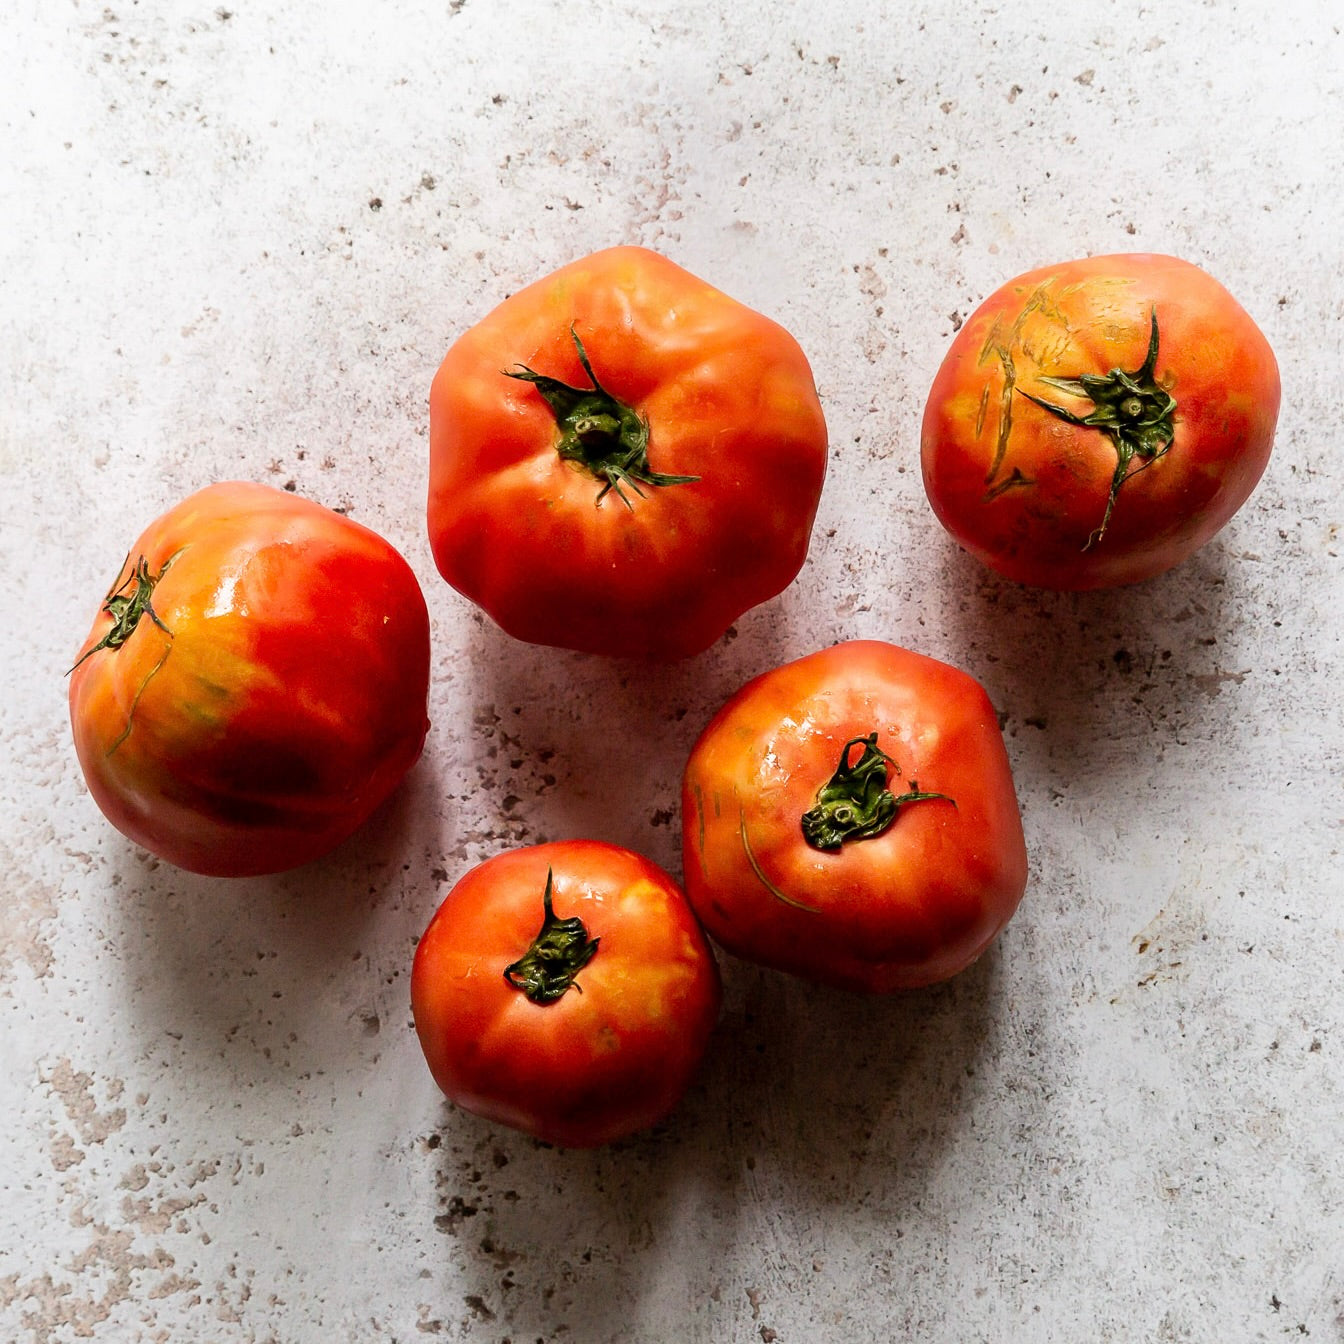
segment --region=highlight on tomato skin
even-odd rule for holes
[[[921,428],[921,464],[926,493],[936,516],[960,547],[1012,581],[1048,588],[1083,590],[1141,582],[1166,572],[1206,544],[1249,499],[1269,462],[1281,396],[1278,366],[1267,340],[1240,303],[1209,273],[1177,257],[1125,253],[1070,261],[1021,274],[992,293],[957,332],[931,386]]]
[[[603,655],[668,661],[707,650],[741,614],[784,591],[805,562],[827,467],[827,428],[808,360],[790,332],[652,250],[617,246],[577,260],[513,294],[454,341],[434,377],[429,398],[430,449],[427,527],[437,566],[446,581],[516,639]]]
[[[714,956],[680,888],[664,870],[633,851],[594,840],[569,840],[505,851],[468,870],[443,900],[417,946],[410,979],[414,1025],[431,1075],[449,1101],[467,1111],[562,1147],[596,1147],[633,1134],[663,1121],[679,1103],[700,1064],[718,1016],[722,993]]]
[[[706,726],[687,760],[682,789],[684,875],[688,899],[713,941],[736,956],[822,984],[865,993],[886,993],[932,985],[964,970],[990,946],[1015,912],[1027,888],[1028,860],[1011,768],[994,709],[979,682],[947,664],[878,640],[838,644],[764,673],[739,690]]]
[[[149,525],[128,552],[70,672],[69,700],[74,743],[89,791],[108,820],[135,843],[182,869],[209,875],[239,877],[279,872],[313,860],[348,838],[390,796],[421,754],[427,731],[430,645],[427,607],[414,572],[396,550],[373,531],[302,496],[252,482],[215,484],[190,496]]]

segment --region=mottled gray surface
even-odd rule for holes
[[[20,1341],[704,1341],[1344,1341],[1344,914],[1340,606],[1344,43],[1333,3],[950,3],[730,6],[409,0],[399,5],[16,0],[0,89],[1,553],[5,722],[0,758],[0,1339]],[[632,845],[677,870],[679,764],[708,714],[747,676],[829,640],[890,637],[979,675],[1004,715],[1032,856],[1030,896],[996,950],[951,985],[907,999],[866,1003],[726,962],[726,1011],[701,1079],[665,1129],[593,1155],[552,1151],[448,1109],[432,1086],[409,1025],[408,961],[433,906],[464,867],[511,843],[589,834]],[[621,240],[650,245],[790,326],[812,358],[833,436],[832,464],[810,561],[796,585],[700,659],[662,671],[511,645],[440,582],[423,533],[427,382],[450,340],[511,290],[578,255]],[[398,798],[338,854],[288,877],[238,883],[192,878],[150,860],[107,826],[84,791],[68,736],[64,675],[109,577],[141,526],[194,487],[231,476],[288,484],[379,529],[408,554],[430,598],[436,649],[428,752]],[[955,327],[1001,280],[1054,259],[1112,250],[1169,250],[1207,267],[1243,301],[1279,352],[1286,392],[1275,457],[1253,501],[1193,563],[1137,590],[1064,597],[1001,584],[953,549],[925,505],[916,460],[922,398]]]

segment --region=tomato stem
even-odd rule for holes
[[[543,921],[540,929],[524,956],[504,969],[504,977],[510,986],[525,994],[532,1003],[546,1005],[556,1002],[572,987],[583,992],[574,978],[596,955],[600,939],[590,939],[580,917],[556,918],[553,908],[553,872],[549,867],[543,898]]]
[[[842,749],[838,766],[831,779],[818,790],[814,806],[802,815],[800,823],[805,842],[814,849],[833,852],[839,850],[845,842],[873,838],[882,834],[893,824],[901,807],[915,801],[943,799],[955,805],[955,801],[941,793],[922,791],[912,779],[910,791],[896,797],[888,787],[888,768],[900,774],[897,763],[877,745],[878,733],[874,731],[867,735],[851,738]],[[864,747],[857,760],[851,763],[851,751],[858,746]]]
[[[1174,441],[1173,416],[1177,403],[1168,390],[1156,382],[1154,376],[1159,347],[1159,330],[1155,307],[1151,313],[1150,339],[1144,365],[1131,373],[1115,367],[1108,375],[1084,374],[1075,379],[1044,376],[1039,381],[1068,395],[1092,401],[1093,410],[1083,417],[1064,407],[1020,389],[1022,396],[1070,424],[1098,429],[1111,439],[1117,454],[1117,465],[1113,474],[1102,520],[1083,546],[1084,551],[1101,541],[1110,520],[1119,490],[1128,478],[1149,467],[1170,449]],[[1130,469],[1136,457],[1141,461]]]
[[[71,672],[93,654],[104,649],[117,650],[130,639],[142,617],[146,616],[172,639],[172,633],[152,608],[153,590],[177,556],[170,557],[155,575],[151,574],[146,559],[142,554],[122,579],[120,575],[127,569],[124,562],[117,581],[104,599],[103,611],[114,619],[112,626],[101,640],[82,655],[72,667]]]
[[[515,371],[504,371],[505,376],[531,383],[547,403],[555,417],[560,432],[556,447],[560,458],[577,463],[603,485],[595,500],[598,505],[612,490],[627,508],[633,507],[623,487],[627,486],[643,498],[642,485],[658,487],[699,481],[700,477],[653,472],[648,463],[649,423],[639,412],[607,392],[597,380],[577,330],[569,328],[582,368],[593,386],[586,389],[573,387],[520,364]]]

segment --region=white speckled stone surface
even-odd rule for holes
[[[434,1340],[738,1344],[1344,1340],[1344,776],[1341,406],[1344,402],[1344,15],[1329,1],[1015,4],[986,0],[748,6],[416,0],[384,5],[270,0],[14,0],[7,17],[0,167],[0,511],[5,715],[0,757],[0,1339],[319,1344]],[[961,665],[983,680],[1004,716],[1032,857],[1029,897],[995,951],[944,989],[866,1003],[725,961],[726,1009],[701,1078],[666,1128],[595,1154],[553,1151],[449,1109],[433,1088],[409,1024],[408,977],[414,942],[452,878],[504,845],[587,833],[634,846],[678,870],[677,777],[709,713],[749,674],[850,635],[889,638]],[[507,293],[573,257],[622,240],[650,245],[788,325],[811,356],[832,431],[832,463],[812,553],[799,582],[699,660],[658,671],[510,644],[437,579],[423,530],[427,383],[450,339]],[[68,735],[64,675],[112,572],[141,526],[193,488],[232,476],[285,484],[369,523],[408,554],[430,599],[436,647],[428,752],[394,803],[333,857],[283,878],[233,883],[194,878],[152,861],[106,825],[84,790]],[[1073,597],[1013,588],[955,552],[924,503],[916,456],[922,399],[956,324],[1001,280],[1054,259],[1115,250],[1173,251],[1212,270],[1257,318],[1280,356],[1286,390],[1275,456],[1253,501],[1195,561],[1137,590]]]

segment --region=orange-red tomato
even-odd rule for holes
[[[443,901],[416,949],[411,986],[414,1023],[431,1072],[445,1095],[461,1108],[564,1147],[596,1147],[652,1125],[666,1116],[681,1098],[701,1059],[720,1007],[720,983],[712,953],[680,890],[662,869],[631,851],[595,841],[567,841],[524,848],[497,855],[467,873]]]
[[[948,665],[886,643],[854,640],[769,671],[746,685],[715,716],[692,750],[683,778],[684,862],[687,897],[714,941],[743,958],[842,988],[879,993],[923,986],[951,977],[983,953],[1013,914],[1025,890],[1027,855],[1010,766],[993,708],[979,683]]]
[[[315,858],[344,840],[388,797],[421,753],[428,725],[429,629],[424,597],[409,565],[388,543],[364,526],[294,494],[253,483],[227,483],[198,491],[152,523],[134,545],[99,610],[70,677],[70,710],[77,753],[92,796],[112,823],[135,842],[178,867],[205,874],[240,876],[282,871]]]
[[[936,515],[960,545],[1009,579],[1046,588],[1087,589],[1131,583],[1158,575],[1185,559],[1212,537],[1246,501],[1267,466],[1281,397],[1276,359],[1260,330],[1222,285],[1196,266],[1171,257],[1137,254],[1082,259],[1024,274],[993,293],[960,329],[932,385],[922,425],[922,463],[925,488]]]
[[[647,249],[619,246],[575,262],[516,293],[456,341],[437,372],[430,393],[429,533],[438,567],[448,583],[483,608],[508,633],[527,641],[606,654],[672,659],[703,651],[744,611],[774,596],[794,579],[805,558],[825,472],[827,433],[808,361],[785,329]]]

